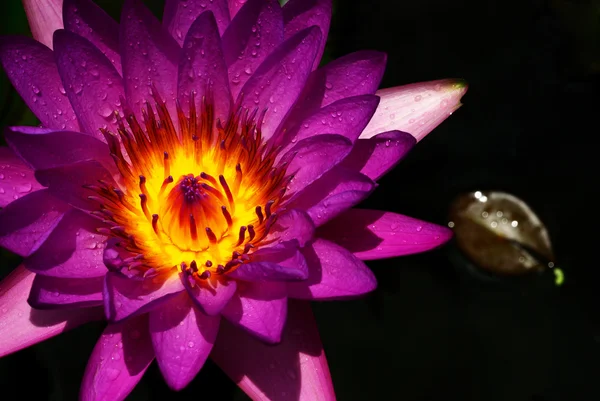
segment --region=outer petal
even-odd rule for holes
[[[138,0],[126,0],[122,10],[120,29],[120,40],[126,96],[129,105],[137,116],[141,116],[141,110],[146,100],[150,100],[152,87],[156,87],[158,93],[167,104],[171,116],[176,116],[175,100],[177,93],[177,72],[181,49],[179,45],[145,6]]]
[[[282,331],[286,320],[287,308],[286,286],[282,283],[266,283],[249,283],[238,291],[227,306],[223,309],[222,314],[225,318],[236,325],[241,327],[256,337],[268,343],[278,343],[281,339]]]
[[[280,343],[275,347],[267,345],[248,335],[243,331],[229,324],[222,324],[218,340],[210,357],[231,377],[252,400],[259,401],[275,400],[282,401],[335,401],[335,396],[325,356],[309,302],[289,300],[289,318]],[[233,359],[230,355],[237,355]]]
[[[467,90],[466,82],[459,80],[447,79],[442,80],[411,84],[403,86],[380,90],[376,94],[382,98],[379,107],[369,124],[361,134],[360,138],[369,138],[384,131],[398,130],[410,133],[419,141],[423,138],[450,115],[461,106],[460,100]]]
[[[107,237],[96,232],[100,222],[76,209],[71,209],[60,221],[41,246],[29,257],[24,261],[24,265],[30,270],[41,275],[67,279],[74,278],[84,278],[103,277],[107,272],[103,262],[103,250]]]
[[[342,99],[322,108],[294,127],[289,127],[285,136],[291,145],[298,140],[328,133],[332,133],[341,135],[353,142],[357,139],[375,112],[379,103],[379,97],[372,95],[363,95]],[[283,139],[284,143],[288,141]]]
[[[18,158],[14,154],[9,148],[4,147],[0,147],[0,208],[5,207],[10,203],[29,193],[37,191],[43,187],[35,180],[33,171]]]
[[[99,206],[98,202],[87,198],[97,194],[93,191],[86,188],[90,185],[97,185],[99,179],[108,183],[111,187],[116,186],[110,173],[95,160],[92,160],[44,170],[38,170],[35,174],[36,178],[42,185],[46,186],[52,195],[77,208],[85,210],[97,210]]]
[[[324,224],[355,205],[369,196],[376,187],[378,185],[363,174],[347,169],[338,165],[330,170],[317,180],[302,190],[295,199],[291,201],[290,207],[306,210],[306,211],[316,227]]]
[[[330,240],[346,248],[359,258],[363,260],[370,260],[394,257],[423,252],[437,247],[449,240],[453,234],[448,228],[425,222],[395,213],[363,209],[352,209],[320,228],[317,235]]]
[[[311,70],[312,63],[321,40],[321,34],[317,26],[302,31],[281,44],[274,52],[270,54],[246,83],[241,91],[242,106],[251,110],[257,108],[261,111],[267,109],[263,119],[262,132],[265,140],[269,139],[296,100],[302,89]]]
[[[23,0],[23,4],[31,30],[33,36],[36,40],[49,47],[52,48],[52,36],[54,31],[63,27],[61,8],[62,4],[62,0]]]
[[[220,314],[223,309],[229,303],[236,292],[237,288],[237,283],[233,280],[226,281],[216,280],[207,280],[206,285],[202,286],[196,285],[192,287],[186,276],[182,274],[181,279],[185,287],[190,298],[198,308],[208,315],[213,316]]]
[[[64,0],[63,7],[63,17],[65,29],[75,33],[88,40],[101,51],[114,66],[119,73],[121,73],[121,58],[119,52],[119,39],[118,35],[119,29],[118,23],[111,18],[103,9],[90,0]]]
[[[289,155],[295,155],[289,164],[287,172],[294,177],[288,186],[288,194],[292,195],[300,191],[316,180],[336,165],[348,155],[352,147],[350,140],[340,135],[320,135],[304,139],[297,143],[282,159],[287,159]]]
[[[90,308],[67,311],[43,311],[32,309],[26,301],[35,275],[21,266],[14,271],[0,283],[0,332],[0,356],[6,355],[37,343],[92,320],[98,320],[102,318],[101,308]]]
[[[285,26],[285,37],[286,39],[294,35],[300,31],[311,26],[318,26],[323,36],[321,43],[313,64],[313,69],[317,68],[323,54],[330,25],[332,13],[332,0],[291,0],[283,6],[283,11]]]
[[[5,139],[9,145],[19,157],[27,162],[32,168],[37,170],[57,167],[87,160],[96,160],[109,170],[117,174],[114,162],[110,156],[110,150],[105,143],[89,135],[83,135],[79,132],[67,131],[57,131],[49,129],[30,127],[9,127],[5,133]]]
[[[246,4],[248,0],[227,0],[230,13],[232,19],[244,5],[245,4]]]
[[[124,94],[121,77],[111,62],[89,41],[74,33],[64,30],[55,31],[54,41],[55,45],[55,56],[61,78],[67,94],[80,122],[82,130],[105,142],[104,136],[100,133],[100,128],[107,128],[115,133],[117,126],[114,111],[121,109],[121,98]]]
[[[200,111],[205,96],[213,100],[215,120],[219,119],[223,122],[227,120],[231,108],[232,98],[229,88],[228,74],[221,47],[221,41],[214,15],[210,12],[205,12],[199,16],[190,28],[185,38],[184,48],[179,66],[178,89],[178,97],[183,105],[189,105],[190,93],[195,92],[196,109]]]
[[[303,249],[303,253],[309,264],[310,276],[305,282],[293,283],[288,283],[288,297],[312,300],[324,300],[353,298],[367,293],[374,290],[377,285],[376,278],[364,263],[350,252],[340,246],[323,239],[317,239],[312,245]]]
[[[378,179],[394,167],[412,148],[416,143],[416,139],[411,135],[407,133],[399,131],[391,131],[376,135],[368,139],[359,139],[355,144],[351,152],[340,165],[350,170],[359,171],[366,176],[374,180]]]
[[[215,341],[219,327],[220,317],[211,317],[194,308],[187,294],[183,293],[149,313],[149,327],[158,365],[169,387],[175,390],[180,390],[189,384],[199,371],[208,357]]]
[[[223,35],[223,48],[226,62],[229,67],[229,77],[232,84],[232,93],[236,97],[251,75],[274,49],[284,41],[284,26],[281,8],[276,0],[247,0],[242,8]]]
[[[119,321],[129,317],[139,315],[147,312],[159,305],[167,301],[184,290],[184,288],[178,276],[173,274],[167,277],[158,276],[153,278],[147,278],[140,280],[125,277],[118,273],[110,272],[106,274],[104,288],[104,298],[105,314],[110,321]]]
[[[189,29],[198,16],[205,11],[210,11],[214,14],[220,35],[222,35],[229,24],[230,20],[228,5],[226,0],[215,0],[208,2],[204,0],[166,0],[162,23],[180,45],[183,45],[184,39]]]
[[[43,127],[79,131],[79,125],[75,114],[63,87],[55,61],[53,52],[45,46],[30,38],[16,36],[14,37],[5,37],[0,40],[0,60],[12,84],[28,106],[40,121]]]
[[[0,246],[22,256],[28,256],[39,248],[57,225],[69,208],[66,204],[50,195],[49,190],[40,190],[15,201],[0,211]]]
[[[31,291],[27,302],[36,309],[55,309],[78,308],[96,306],[102,306],[102,299],[103,277],[84,279],[67,279],[36,275],[32,285]]]
[[[122,323],[110,324],[105,330],[96,344],[88,362],[84,375],[80,395],[80,401],[123,401],[139,381],[154,358],[154,354],[148,328],[148,320],[147,315],[129,319]]]

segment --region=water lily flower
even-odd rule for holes
[[[109,323],[89,358],[80,394],[82,400],[123,400],[155,358],[168,386],[177,391],[189,384],[209,356],[254,400],[331,400],[335,398],[323,350],[308,301],[354,298],[376,289],[376,279],[363,261],[422,252],[443,244],[451,235],[447,228],[390,212],[353,208],[376,188],[378,179],[397,164],[415,144],[457,108],[467,87],[459,80],[443,80],[378,91],[387,56],[377,51],[360,51],[319,67],[331,18],[331,0],[291,0],[282,7],[276,0],[166,0],[162,24],[137,0],[125,0],[119,25],[90,0],[63,0],[61,27],[54,26],[58,19],[43,19],[44,13],[52,13],[58,1],[26,0],[26,6],[36,40],[24,37],[1,38],[0,60],[13,85],[41,122],[41,127],[9,127],[4,134],[9,147],[0,151],[0,246],[24,257],[22,265],[0,284],[0,355],[11,353],[90,320],[105,317]]]

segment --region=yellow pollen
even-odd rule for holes
[[[142,113],[142,125],[128,109],[124,111],[124,117],[117,113],[118,133],[103,131],[109,145],[112,157],[122,176],[117,189],[105,183],[93,188],[103,199],[102,209],[95,214],[101,215],[111,227],[110,234],[121,239],[120,246],[137,255],[133,264],[128,267],[142,274],[183,271],[190,274],[196,281],[223,274],[252,259],[252,254],[263,242],[276,218],[276,212],[285,193],[287,182],[285,167],[275,166],[277,150],[271,148],[262,140],[260,124],[262,115],[237,108],[224,125],[215,120],[211,102],[204,97],[197,111],[194,96],[190,97],[189,116],[185,115],[181,107],[177,104],[178,131],[164,103],[154,91],[155,108],[147,102]]]

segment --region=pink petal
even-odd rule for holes
[[[62,7],[62,0],[23,0],[23,4],[27,17],[33,38],[52,49],[52,39],[54,31],[63,27],[61,7]]]
[[[99,180],[103,180],[111,187],[117,187],[110,173],[95,160],[89,160],[68,165],[49,169],[36,171],[35,175],[37,180],[43,185],[47,187],[49,192],[54,196],[77,208],[85,210],[98,210],[100,205],[97,201],[87,198],[90,196],[97,196],[96,192],[86,188],[83,186],[97,185]]]
[[[49,191],[44,189],[30,194],[11,203],[5,208],[0,211],[0,246],[22,256],[27,256],[33,253],[41,246],[61,220],[70,207],[63,202],[50,195]]]
[[[152,86],[156,88],[163,101],[167,101],[167,107],[171,116],[177,116],[175,104],[177,93],[177,72],[181,49],[179,45],[140,0],[126,0],[122,9],[120,29],[120,40],[125,90],[127,101],[136,116],[141,117],[141,111],[145,101],[150,101]],[[178,123],[174,121],[176,128]]]
[[[103,277],[80,279],[68,279],[36,275],[32,285],[28,300],[29,304],[36,309],[68,309],[97,306],[102,306],[102,299]]]
[[[210,11],[214,14],[218,28],[219,33],[221,36],[229,24],[230,20],[227,0],[215,0],[208,2],[204,0],[166,0],[162,23],[177,42],[182,46],[185,37],[192,24],[200,14],[206,11]]]
[[[24,163],[8,148],[4,147],[0,147],[0,208],[6,207],[10,203],[29,193],[37,191],[43,187],[35,180],[33,171]]]
[[[352,209],[320,228],[318,235],[336,243],[351,251],[354,255],[363,260],[374,260],[418,253],[430,250],[443,244],[452,237],[452,231],[448,228],[429,223],[395,213],[374,210],[360,209]]]
[[[226,62],[229,67],[229,77],[232,84],[232,96],[237,96],[244,85],[251,75],[272,51],[283,42],[284,34],[283,18],[281,8],[276,0],[247,0],[241,10],[233,20],[223,35],[223,49]]]
[[[282,242],[297,240],[300,247],[304,247],[307,242],[311,240],[314,234],[315,227],[313,222],[310,217],[302,210],[290,209],[288,205],[288,210],[278,216],[276,222],[271,229],[270,233],[266,240],[275,239]]]
[[[283,243],[273,247],[267,248],[262,248],[252,254],[250,262],[239,265],[229,276],[240,280],[254,282],[277,281],[292,281],[303,280],[308,277],[308,268],[305,260],[295,244],[291,245]]]
[[[372,180],[360,173],[345,168],[338,165],[331,169],[317,180],[303,189],[301,191],[296,198],[292,200],[289,206],[305,210],[317,227],[322,225],[336,217],[341,213],[356,205],[370,195],[377,185]]]
[[[234,17],[238,12],[247,2],[252,1],[250,0],[227,0],[228,4],[228,6],[231,18],[233,19]]]
[[[342,99],[326,106],[316,112],[294,127],[286,128],[287,132],[284,137],[289,141],[288,146],[293,145],[294,142],[314,136],[333,133],[341,135],[349,139],[352,143],[357,139],[375,112],[379,103],[379,97],[372,95],[361,95]]]
[[[124,322],[108,325],[97,342],[89,359],[84,375],[80,395],[80,401],[120,401],[125,399],[137,384],[154,358],[154,354],[148,328],[148,318],[146,314],[135,318],[128,319]]]
[[[218,340],[215,345],[211,357],[224,371],[252,400],[259,401],[277,400],[282,401],[335,401],[335,395],[325,355],[310,306],[309,302],[289,300],[288,319],[281,342],[276,346],[267,345],[249,335],[242,330],[229,324],[222,324]]]
[[[169,387],[176,391],[185,388],[201,369],[209,355],[216,339],[221,318],[208,316],[194,308],[187,294],[183,293],[149,313],[149,328],[158,365]]]
[[[288,283],[288,297],[312,300],[324,300],[353,298],[373,291],[377,286],[376,278],[366,265],[359,259],[347,250],[333,243],[323,239],[317,239],[311,246],[304,248],[303,253],[309,265],[310,276],[305,282]]]
[[[298,193],[320,177],[336,165],[348,155],[352,148],[350,140],[340,135],[333,135],[327,134],[306,138],[296,144],[282,159],[287,159],[289,155],[294,155],[287,169],[287,173],[293,176],[293,178],[288,186],[287,194],[293,195]]]
[[[64,0],[63,9],[63,19],[66,30],[73,32],[88,40],[101,51],[114,66],[120,74],[122,70],[121,63],[121,58],[119,52],[119,28],[118,23],[111,18],[105,11],[91,0]]]
[[[182,275],[182,280],[189,296],[196,306],[206,314],[210,316],[215,316],[220,314],[223,309],[231,300],[237,289],[237,283],[233,280],[207,280],[204,286],[196,285],[192,287],[186,277]]]
[[[82,130],[94,136],[100,140],[106,141],[99,128],[107,128],[113,132],[117,132],[116,118],[114,112],[121,109],[121,98],[124,94],[121,77],[109,59],[89,41],[74,33],[64,30],[55,31],[54,41],[55,49],[55,56],[64,88],[79,120]]]
[[[104,296],[105,313],[109,321],[120,321],[131,316],[136,316],[149,311],[172,298],[184,290],[178,275],[168,273],[167,277],[162,276],[140,279],[128,278],[118,273],[110,272],[105,275]]]
[[[230,322],[244,329],[249,333],[262,340],[268,343],[278,343],[281,339],[282,331],[286,320],[287,310],[286,284],[274,282],[265,282],[263,283],[248,283],[239,289],[232,299],[222,311],[222,315]]]
[[[313,69],[317,69],[324,51],[331,21],[332,9],[332,0],[291,0],[283,6],[283,11],[285,26],[285,39],[289,38],[302,30],[312,26],[318,26],[323,36],[313,64]]]
[[[70,209],[34,254],[25,259],[24,264],[29,270],[41,275],[62,278],[85,278],[102,277],[108,272],[103,262],[103,248],[107,237],[96,232],[99,222],[95,219],[76,209]]]
[[[59,334],[84,323],[102,318],[102,308],[89,308],[72,310],[68,311],[64,310],[60,311],[56,310],[49,311],[33,310],[26,301],[35,276],[21,265],[0,283],[0,339],[0,357],[27,347]]]
[[[351,170],[358,171],[365,175],[373,180],[377,180],[389,171],[404,158],[416,143],[416,139],[411,135],[407,133],[399,131],[391,131],[375,135],[367,139],[360,139],[355,142],[352,152],[348,155],[340,165]]]
[[[227,70],[223,56],[220,37],[214,15],[210,12],[205,12],[199,16],[191,26],[186,36],[179,68],[178,87],[178,98],[184,106],[184,110],[188,110],[191,92],[195,94],[196,110],[202,110],[203,97],[211,99],[214,106],[214,118],[223,122],[227,121],[231,108],[232,98],[229,88],[229,82]]]
[[[110,150],[105,143],[89,135],[71,131],[58,131],[49,129],[30,127],[9,127],[5,133],[5,139],[9,145],[21,159],[26,161],[31,167],[37,170],[58,167],[86,160],[96,160],[114,174],[119,174],[114,162],[110,155]]]
[[[45,46],[28,37],[13,36],[0,39],[0,61],[6,72],[8,77],[15,88],[27,105],[40,121],[43,127],[79,131],[79,125],[75,114],[67,96],[56,65],[53,52]]]
[[[380,90],[376,94],[382,98],[377,111],[369,124],[364,130],[360,137],[367,138],[386,131],[398,130],[410,133],[419,141],[429,133],[462,105],[460,101],[467,90],[467,85],[463,80],[447,79],[413,84]]]
[[[280,123],[301,92],[309,74],[321,39],[321,33],[316,26],[302,31],[284,42],[265,59],[246,83],[240,93],[243,107],[253,111],[256,107],[259,111],[267,110],[263,120],[262,129],[263,138],[267,140],[272,136]]]

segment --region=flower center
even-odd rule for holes
[[[237,108],[224,125],[219,121],[214,121],[212,105],[203,98],[199,115],[191,95],[189,117],[177,104],[177,130],[164,103],[154,91],[155,108],[146,102],[140,125],[133,113],[126,109],[124,119],[117,112],[118,134],[102,130],[121,176],[118,189],[103,182],[92,188],[103,198],[101,210],[93,212],[112,228],[99,230],[121,239],[120,246],[138,256],[129,259],[127,268],[145,275],[175,268],[189,273],[199,281],[215,274],[224,274],[250,259],[252,253],[264,240],[274,222],[288,182],[284,163],[275,167],[277,152],[262,141],[260,123],[262,115]]]

